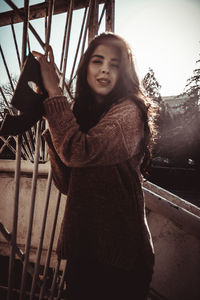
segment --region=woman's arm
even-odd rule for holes
[[[52,171],[53,180],[55,185],[61,193],[67,195],[69,182],[70,178],[70,173],[71,169],[65,165],[63,163],[60,159],[56,152],[52,142],[50,134],[48,128],[43,134],[43,136],[48,145],[48,152],[50,160]]]
[[[143,123],[141,118],[141,114],[139,109],[133,101],[128,99],[118,104],[112,106],[110,110],[102,117],[98,124],[89,130],[88,133],[84,133],[80,130],[75,117],[65,97],[60,96],[48,99],[44,101],[45,117],[48,120],[50,133],[53,145],[61,161],[68,167],[83,167],[104,166],[119,163],[128,159],[139,153],[141,150],[141,141],[143,137]]]

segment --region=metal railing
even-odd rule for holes
[[[30,261],[30,253],[32,233],[34,225],[35,204],[37,187],[38,171],[39,162],[47,160],[47,153],[44,141],[41,136],[42,128],[44,128],[44,121],[40,120],[35,126],[23,134],[16,137],[10,136],[6,137],[0,136],[1,145],[0,154],[7,148],[15,155],[15,189],[13,203],[13,212],[12,229],[9,234],[5,224],[0,223],[0,230],[10,247],[8,285],[8,287],[4,287],[7,292],[7,300],[20,299],[20,300],[27,299],[62,299],[64,285],[65,273],[67,262],[58,260],[53,267],[53,273],[51,281],[49,278],[50,262],[56,229],[61,198],[61,194],[58,192],[55,212],[52,221],[52,229],[47,252],[45,264],[41,273],[41,255],[42,253],[48,214],[52,181],[52,174],[50,169],[49,171],[44,199],[45,204],[41,229],[38,240],[38,246],[34,261]],[[73,0],[69,0],[67,10],[64,6],[62,13],[66,11],[66,23],[64,31],[62,51],[60,61],[60,67],[59,71],[62,75],[62,87],[66,94],[71,87],[78,62],[78,58],[83,52],[88,41],[92,39],[95,34],[97,34],[104,16],[105,16],[105,26],[104,31],[114,31],[114,1],[99,1],[95,0],[85,1],[84,13],[82,21],[80,25],[80,31],[69,80],[67,85],[65,79],[70,45],[73,14],[76,8],[74,4]],[[63,7],[63,0],[49,0],[41,4],[41,11],[46,7],[45,24],[45,41],[40,37],[40,33],[35,30],[29,19],[30,13],[35,7],[29,7],[29,0],[24,0],[24,10],[19,9],[11,0],[4,0],[13,9],[10,19],[10,24],[18,62],[21,70],[28,52],[31,51],[29,34],[30,30],[42,48],[50,43],[54,13],[54,9],[58,10]],[[33,162],[32,185],[30,192],[30,197],[29,220],[24,253],[17,244],[17,236],[18,216],[20,193],[21,159],[25,159]],[[14,288],[14,269],[16,257],[21,261],[22,265],[21,286],[19,291]],[[22,52],[20,57],[14,24],[17,18],[22,20],[23,26]],[[15,90],[6,60],[6,53],[3,52],[3,44],[0,48],[0,53],[5,67],[12,92]],[[1,96],[8,113],[13,115],[17,113],[11,106],[1,87]],[[27,275],[31,276],[31,288],[27,289]],[[1,12],[0,19],[4,20],[4,16]],[[1,117],[4,118],[4,112],[1,112]],[[100,19],[98,16],[101,9]]]

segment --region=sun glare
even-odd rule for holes
[[[161,92],[162,96],[169,95],[176,95],[182,92],[186,83],[187,78],[191,76],[192,72],[195,67],[195,61],[199,58],[200,48],[200,37],[199,33],[200,23],[200,2],[195,0],[115,0],[115,32],[125,38],[131,46],[136,60],[137,69],[141,80],[147,72],[149,68],[153,69],[156,77],[162,87]],[[14,74],[19,73],[19,68],[17,62],[11,30],[10,26],[0,27],[0,43],[5,54],[10,72]],[[62,14],[54,16],[50,43],[54,49],[56,63],[59,68],[62,49],[62,42],[64,30],[66,14]],[[75,12],[73,16],[71,39],[71,46],[69,50],[67,72],[71,69],[82,18],[83,10]],[[39,19],[31,22],[44,40],[44,20]],[[19,46],[21,45],[22,35],[22,24],[15,24],[16,33]],[[43,51],[30,32],[31,50]],[[1,56],[0,63],[1,72],[0,83],[7,81],[7,77]],[[0,7],[0,11],[8,10],[8,6],[3,6],[1,1]],[[19,6],[24,4],[21,0],[17,2]],[[32,0],[29,4],[39,3],[35,0]],[[105,29],[101,28],[101,31]]]

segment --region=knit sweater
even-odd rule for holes
[[[132,100],[126,99],[112,105],[108,111],[102,116],[99,122],[86,133],[81,131],[74,115],[65,97],[50,98],[44,101],[45,116],[49,124],[49,129],[43,134],[49,146],[49,153],[55,185],[62,193],[67,194],[67,202],[57,248],[58,255],[62,258],[83,258],[93,259],[103,263],[110,264],[128,270],[134,268],[135,261],[140,255],[146,262],[151,267],[153,260],[153,253],[151,239],[146,221],[144,201],[139,175],[139,167],[143,157],[142,142],[144,135],[144,126],[139,108]]]

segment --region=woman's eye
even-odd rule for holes
[[[111,67],[116,68],[118,69],[119,67],[119,65],[117,64],[112,64]]]
[[[93,63],[96,64],[101,64],[103,62],[100,60],[94,60]]]

